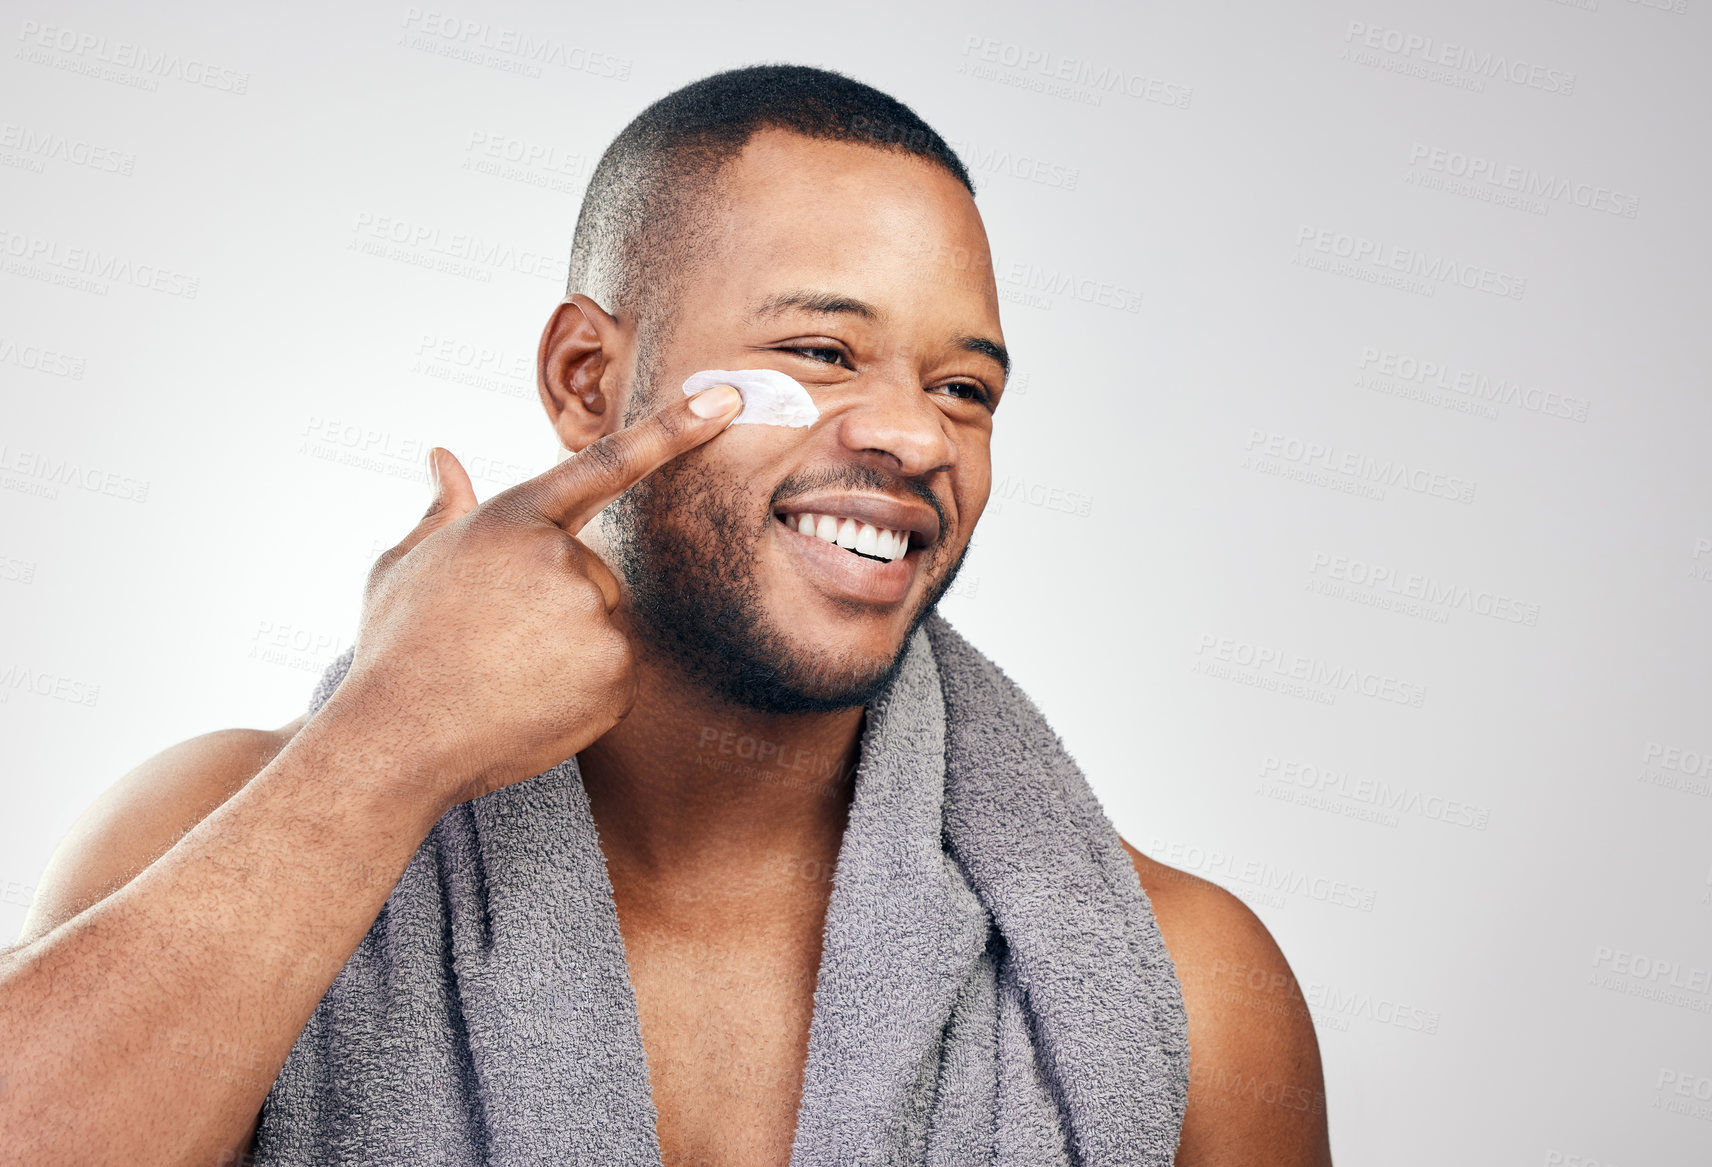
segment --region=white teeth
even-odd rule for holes
[[[786,523],[801,533],[814,536],[862,554],[890,561],[903,557],[909,549],[909,536],[907,531],[898,531],[831,515],[805,512],[785,518]]]

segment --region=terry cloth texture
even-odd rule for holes
[[[1179,981],[1133,867],[1085,779],[1032,700],[936,613],[913,636],[896,682],[867,708],[849,821],[835,868],[791,1167],[916,1164],[938,1167],[1166,1167],[1175,1155],[1188,1089],[1187,1025]],[[660,1165],[653,1101],[635,999],[605,863],[574,756],[549,772],[451,808],[423,841],[370,930],[320,1002],[264,1102],[258,1145],[259,1164]],[[310,706],[319,709],[349,668],[349,651],[326,670]]]

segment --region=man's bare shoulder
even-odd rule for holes
[[[126,884],[269,764],[304,724],[305,716],[275,730],[231,729],[204,734],[169,747],[132,769],[105,791],[82,813],[62,840],[41,877],[17,943],[30,943]]]
[[[1148,897],[1176,969],[1188,1014],[1191,1061],[1189,1104],[1176,1162],[1182,1167],[1261,1162],[1291,1167],[1319,1167],[1330,1162],[1323,1075],[1317,1041],[1304,997],[1286,959],[1264,924],[1241,900],[1214,883],[1156,861],[1121,840]]]

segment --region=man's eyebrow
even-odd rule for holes
[[[800,289],[769,296],[756,305],[749,315],[751,323],[796,310],[825,315],[849,314],[873,321],[881,320],[884,315],[879,309],[861,300],[831,292],[812,289]]]
[[[1009,355],[1003,345],[987,338],[967,335],[956,338],[956,342],[963,350],[991,357],[999,364],[1007,382],[1011,366]]]
[[[868,321],[881,321],[886,314],[876,307],[853,297],[829,291],[805,288],[770,295],[758,303],[750,312],[749,322],[754,323],[794,311],[823,315],[852,315]],[[998,363],[1007,381],[1011,367],[1009,355],[1004,346],[988,338],[964,334],[955,338],[954,343],[963,350],[986,356]]]

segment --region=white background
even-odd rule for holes
[[[474,469],[481,497],[552,464],[555,447],[533,392],[533,346],[558,293],[583,183],[611,136],[653,99],[715,69],[776,60],[837,68],[905,100],[963,152],[995,247],[1016,378],[996,421],[994,498],[946,615],[1038,699],[1132,843],[1232,888],[1266,920],[1307,989],[1323,1048],[1335,1155],[1345,1164],[1682,1164],[1712,1160],[1712,490],[1707,329],[1708,0],[1125,5],[910,4],[349,6],[99,5],[8,5],[0,104],[0,714],[6,795],[0,825],[0,932],[13,935],[52,846],[92,796],[153,751],[215,727],[281,725],[302,710],[319,670],[351,639],[367,564],[413,524],[427,500],[421,455],[443,443]],[[479,241],[471,274],[433,269],[459,234]],[[429,238],[397,249],[374,230]]]

